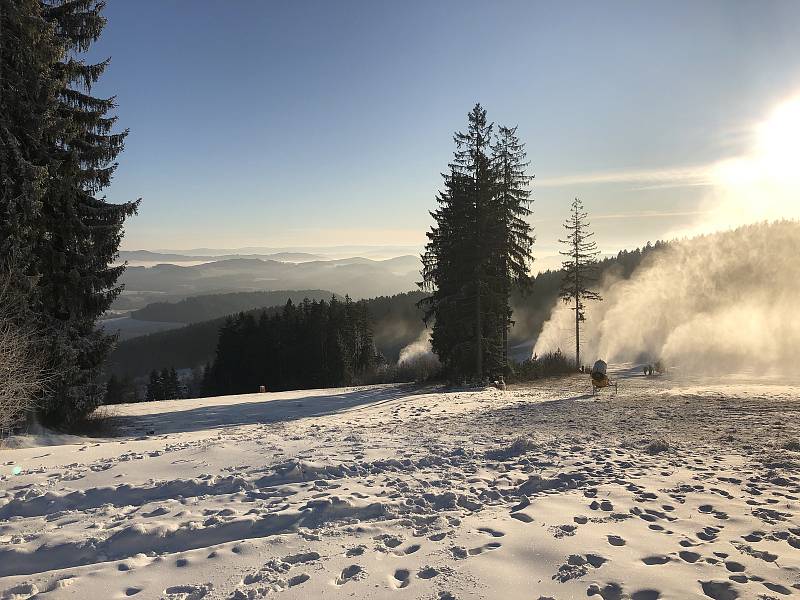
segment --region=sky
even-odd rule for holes
[[[423,245],[443,172],[453,152],[452,132],[465,128],[467,112],[479,101],[496,124],[517,125],[532,165],[536,253],[543,258],[557,251],[560,228],[573,197],[580,196],[589,212],[599,247],[605,252],[714,228],[752,219],[791,216],[797,205],[792,168],[800,174],[800,146],[787,141],[786,131],[800,128],[800,101],[782,122],[771,117],[800,93],[800,1],[545,2],[387,1],[295,2],[184,0],[107,0],[108,27],[87,58],[112,58],[111,66],[92,92],[117,98],[119,126],[131,130],[107,199],[117,202],[142,197],[140,212],[127,223],[124,249],[162,249],[368,245]],[[779,182],[778,199],[764,206],[763,191],[775,182],[761,157],[783,151],[792,191]],[[780,139],[764,151],[768,130]]]

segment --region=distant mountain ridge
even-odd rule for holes
[[[150,266],[128,266],[121,279],[126,289],[113,308],[125,310],[139,309],[154,301],[178,300],[192,296],[215,293],[291,290],[328,290],[341,296],[349,295],[354,299],[358,299],[395,294],[415,289],[421,266],[419,256],[407,255],[383,260],[375,260],[363,257],[354,257],[330,260],[311,260],[304,262],[288,262],[258,257],[225,256],[213,261],[185,265],[167,262]]]
[[[423,248],[422,244],[400,245],[352,245],[328,246],[252,246],[232,248],[211,248],[205,247],[179,250],[162,248],[152,250],[152,252],[185,256],[189,257],[206,256],[257,255],[271,255],[285,253],[294,253],[318,255],[323,259],[345,258],[355,256],[362,256],[373,259],[378,260],[404,255],[417,255],[422,252]]]
[[[190,255],[175,253],[164,253],[145,250],[135,250],[131,251],[119,251],[119,262],[136,262],[193,263],[200,261],[212,262],[237,258],[252,258],[294,263],[326,260],[325,256],[310,253],[292,252],[283,252],[264,254],[252,253],[217,254],[203,255]]]

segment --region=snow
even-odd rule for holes
[[[259,394],[114,406],[118,438],[95,439],[47,434],[17,438],[0,452],[0,598],[159,598],[176,599],[327,598],[522,599],[555,598],[764,598],[800,595],[800,454],[782,446],[800,439],[800,384],[752,378],[645,377],[633,365],[609,366],[610,375],[621,382],[616,396],[605,390],[592,399],[588,375],[511,386],[505,391],[382,386]],[[669,451],[650,454],[650,443],[663,439]]]

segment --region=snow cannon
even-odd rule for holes
[[[616,394],[617,384],[609,379],[607,373],[607,363],[602,360],[597,360],[594,364],[591,370],[590,376],[592,387],[592,395],[594,396],[600,389],[614,385]]]

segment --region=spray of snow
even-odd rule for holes
[[[688,370],[734,372],[748,367],[761,372],[791,373],[800,341],[800,318],[796,315],[800,294],[800,222],[776,220],[800,218],[800,94],[775,107],[763,120],[741,130],[749,144],[742,155],[721,161],[706,168],[702,182],[707,188],[698,222],[689,228],[673,232],[677,239],[710,232],[719,232],[678,243],[646,260],[628,281],[602,281],[603,302],[589,304],[582,342],[587,362],[599,356],[614,361],[663,360]],[[574,347],[574,313],[562,304],[554,308],[534,348],[535,353]]]
[[[605,301],[589,303],[582,339],[584,362],[600,358],[616,362],[663,360],[668,365],[695,372],[736,372],[747,370],[786,375],[793,371],[800,340],[800,319],[796,314],[800,298],[800,222],[784,221],[771,224],[759,224],[676,243],[650,256],[628,280],[605,280],[600,288]],[[574,346],[574,313],[562,304],[555,307],[533,349],[538,354],[560,348],[566,351]]]
[[[431,330],[426,327],[420,334],[416,340],[401,349],[398,360],[398,365],[409,364],[422,359],[428,359],[438,361],[438,357],[433,353],[431,345],[430,336]]]

